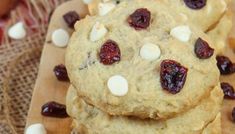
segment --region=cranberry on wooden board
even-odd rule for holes
[[[52,101],[50,102],[49,102],[43,105],[41,110],[41,114],[44,116],[53,117],[61,118],[65,118],[69,116],[68,115],[66,111],[66,106],[62,104]]]
[[[128,21],[129,25],[137,30],[146,29],[148,26],[149,28],[151,17],[151,12],[147,10],[149,9],[144,8],[141,8],[139,9],[138,9],[128,17]]]
[[[183,87],[185,83],[187,75],[187,73],[188,69],[184,67],[179,63],[173,60],[165,60],[161,62],[160,76],[160,80],[162,88],[173,94],[179,93]]]
[[[213,49],[209,46],[207,42],[200,38],[198,38],[195,44],[194,53],[195,51],[196,56],[200,59],[207,59],[211,57],[214,53],[214,49]]]
[[[53,71],[54,71],[55,76],[56,76],[59,81],[69,81],[69,79],[66,68],[63,64],[61,64],[56,66],[55,66]]]
[[[117,43],[115,41],[109,40],[105,42],[102,46],[99,53],[100,61],[102,63],[105,65],[112,65],[112,64],[121,60],[121,53]]]
[[[78,21],[80,20],[80,18],[79,14],[75,11],[71,11],[63,15],[64,21],[67,23],[68,27],[73,28],[74,28],[74,24]]]
[[[232,86],[228,83],[223,82],[222,84],[221,82],[221,87],[224,93],[224,98],[229,99],[235,99],[235,94],[233,86]]]
[[[187,6],[188,7],[192,9],[200,9],[204,7],[205,5],[206,7],[207,0],[184,0],[184,2]]]
[[[217,56],[216,58],[217,62],[217,66],[220,71],[221,74],[223,75],[227,75],[231,74],[235,72],[235,64],[232,63],[232,62],[228,57],[224,56]]]

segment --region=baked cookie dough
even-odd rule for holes
[[[232,15],[231,11],[227,11],[226,13],[221,19],[218,23],[215,28],[214,28],[208,32],[207,31],[208,36],[212,39],[214,43],[213,43],[215,48],[217,52],[215,53],[220,54],[222,54],[224,51],[224,49],[227,43],[227,39],[230,32],[232,28]]]
[[[72,36],[66,52],[66,65],[71,82],[78,91],[79,95],[88,103],[93,105],[112,115],[117,115],[136,116],[142,118],[152,118],[156,119],[165,118],[169,118],[187,110],[199,103],[203,98],[207,97],[212,89],[216,86],[219,81],[219,72],[216,66],[215,54],[202,52],[201,54],[206,54],[207,58],[195,54],[195,51],[199,51],[203,49],[196,49],[194,44],[203,45],[210,44],[202,48],[212,51],[214,50],[208,46],[213,44],[203,32],[184,22],[173,12],[168,11],[166,6],[160,1],[148,0],[149,1],[136,0],[135,2],[131,1],[125,1],[115,8],[115,12],[102,16],[87,17],[75,24],[75,31]],[[148,16],[146,20],[151,17],[149,24],[145,23],[139,23],[135,25],[130,18],[134,16],[133,13],[138,12],[144,10],[144,14]],[[176,64],[172,64],[173,60]],[[170,69],[172,65],[173,69]]]
[[[232,26],[232,17],[231,12],[229,13],[225,13],[226,10],[227,12],[227,7],[231,2],[231,0],[220,0],[216,1],[210,0],[207,1],[207,5],[203,8],[208,8],[206,9],[201,9],[202,11],[191,9],[185,5],[185,3],[181,0],[164,0],[165,4],[166,4],[174,10],[179,12],[181,16],[190,21],[195,25],[200,27],[201,28],[205,31],[210,31],[208,32],[207,32],[212,39],[214,39],[214,48],[216,49],[216,53],[220,54],[221,53],[222,53],[225,47],[228,35]],[[88,6],[90,14],[93,15],[99,15],[99,11],[101,11],[105,10],[108,6],[113,5],[117,5],[126,0],[93,0]],[[215,28],[213,25],[215,25],[216,24]]]
[[[195,107],[186,112],[181,114],[174,118],[163,121],[149,120],[148,119],[144,120],[138,119],[133,117],[111,116],[104,112],[92,106],[88,105],[77,95],[77,91],[71,85],[68,91],[66,100],[67,110],[68,114],[73,118],[74,122],[74,126],[77,130],[79,132],[83,134],[121,134],[119,133],[126,134],[144,134],[142,133],[151,134],[221,134],[221,125],[220,109],[223,97],[223,93],[219,86],[215,87],[212,91],[209,97],[204,99]]]
[[[230,0],[205,0],[206,1],[206,5],[202,8],[198,9],[193,9],[188,6],[187,5],[184,1],[188,1],[186,0],[161,0],[168,8],[168,10],[171,9],[176,12],[180,13],[186,20],[188,20],[195,25],[199,27],[203,30],[205,31],[209,29],[214,24],[219,21],[222,16],[227,9],[227,4],[230,3]],[[111,6],[119,4],[124,1],[132,1],[130,0],[93,0],[88,6],[90,14],[93,15],[100,15],[98,14],[109,7],[107,6]],[[159,0],[155,0],[157,1]]]
[[[202,133],[203,134],[221,134],[222,133],[221,122],[221,113],[220,113],[218,114],[217,114],[216,118],[211,123],[206,126]]]

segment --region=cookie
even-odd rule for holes
[[[226,13],[221,19],[215,27],[211,30],[207,32],[208,36],[212,38],[210,39],[213,39],[214,45],[212,46],[215,46],[217,52],[215,53],[222,54],[224,51],[224,49],[227,43],[227,39],[230,32],[232,28],[232,13],[229,11],[226,12]]]
[[[206,126],[202,133],[203,134],[221,134],[222,133],[221,124],[221,113],[220,113],[218,114],[217,114],[216,118],[211,123]]]
[[[186,20],[188,20],[205,31],[209,29],[212,25],[219,21],[219,20],[227,8],[227,3],[230,3],[230,0],[216,0],[218,1],[210,0],[202,0],[198,1],[186,0],[163,0],[163,2],[168,8],[172,9],[176,12],[180,13]],[[103,5],[116,5],[127,0],[93,0],[88,6],[90,14],[93,15],[99,14],[100,11],[104,10],[103,7],[107,10],[107,7]]]
[[[132,117],[115,116],[111,116],[92,106],[87,105],[81,98],[77,96],[77,91],[71,85],[68,91],[66,102],[68,114],[73,117],[74,121],[74,127],[77,128],[78,132],[85,134],[93,134],[97,133],[108,134],[112,133],[113,134],[121,134],[119,133],[128,134],[133,134],[131,133],[140,134],[146,133],[149,134],[202,134],[200,133],[207,134],[221,134],[220,118],[219,113],[223,97],[223,93],[218,85],[211,93],[209,97],[201,101],[201,103],[194,108],[174,118],[163,121],[149,120],[143,120]]]
[[[149,1],[136,0],[123,2],[117,7],[113,13],[105,16],[98,17],[87,17],[75,24],[75,31],[72,36],[66,52],[65,62],[72,85],[77,89],[79,94],[86,102],[95,106],[112,115],[125,115],[136,116],[142,118],[151,118],[158,119],[171,117],[186,110],[200,102],[200,100],[208,96],[210,92],[217,84],[219,80],[219,72],[216,66],[215,54],[213,52],[212,44],[208,37],[201,31],[189,24],[182,22],[174,12],[169,12],[161,1],[147,0]],[[142,15],[143,21],[137,21],[141,23],[135,23],[138,15]]]
[[[199,11],[194,11],[194,9],[190,9],[183,1],[178,0],[176,1],[166,0],[163,2],[176,11],[179,11],[184,18],[189,20],[197,26],[201,28],[205,31],[209,31],[209,36],[211,36],[213,40],[215,38],[214,42],[216,51],[218,53],[222,53],[225,47],[227,36],[232,26],[232,17],[231,13],[225,13],[228,15],[223,15],[225,12],[227,7],[231,2],[231,0],[220,0],[215,2],[211,0],[212,1],[207,1],[206,5],[202,8],[208,8],[206,9],[199,9],[203,11],[197,12]],[[120,4],[122,2],[126,0],[93,0],[88,6],[90,14],[93,15],[99,14],[99,12],[105,4],[110,5],[110,3],[116,5]],[[201,20],[199,24],[198,20]],[[206,18],[208,19],[202,19],[204,18],[202,17]],[[223,27],[225,27],[224,31]]]

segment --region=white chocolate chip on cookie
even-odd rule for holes
[[[37,123],[38,124],[33,124],[29,126],[26,130],[25,134],[47,134],[46,130],[43,124]]]
[[[128,84],[127,80],[122,76],[120,75],[116,75],[111,77],[110,77],[108,81],[107,85],[111,93],[116,96],[125,96],[127,94],[128,90]]]
[[[66,47],[68,43],[69,39],[69,35],[68,32],[63,29],[59,29],[55,30],[52,34],[52,41],[55,46],[60,47]]]
[[[105,15],[114,9],[116,5],[114,3],[108,2],[110,3],[99,3],[98,7],[99,13],[100,16],[104,16]]]
[[[190,39],[192,33],[189,26],[185,25],[183,25],[175,27],[171,30],[170,35],[183,42],[188,42]]]
[[[93,25],[92,29],[90,33],[90,37],[89,37],[91,41],[95,42],[96,41],[100,40],[101,38],[105,36],[108,31],[104,25],[98,22],[96,22],[94,26]]]
[[[12,38],[13,39],[23,39],[26,35],[26,31],[24,27],[24,24],[21,22],[19,22],[15,24],[9,29],[8,34],[8,36]]]
[[[161,54],[161,50],[160,50],[159,46],[151,43],[147,43],[143,45],[140,50],[140,55],[143,59],[152,61],[157,59],[159,58]]]

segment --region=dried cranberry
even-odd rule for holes
[[[68,115],[66,111],[66,106],[62,104],[57,103],[57,102],[52,101],[50,102],[49,102],[43,105],[41,110],[41,114],[45,116],[51,117],[64,118],[68,117]]]
[[[200,9],[204,7],[205,5],[206,7],[207,0],[184,0],[185,3],[189,8],[194,9]]]
[[[116,62],[120,61],[121,57],[121,53],[119,48],[116,42],[111,40],[109,40],[105,42],[102,46],[100,50],[99,56],[100,58],[100,62],[104,64],[105,65],[110,65]]]
[[[54,67],[54,73],[58,80],[61,81],[69,81],[69,79],[66,68],[63,64],[61,64]]]
[[[64,15],[63,16],[64,20],[70,28],[74,28],[74,24],[78,21],[80,20],[80,16],[78,15],[76,11],[71,11],[69,12]]]
[[[133,13],[129,16],[128,21],[128,22],[130,26],[135,28],[136,30],[147,29],[145,28],[149,27],[151,18],[151,12],[149,11],[145,8],[142,8],[138,9]]]
[[[207,59],[211,57],[214,53],[214,49],[213,49],[209,46],[207,42],[200,38],[198,38],[195,44],[195,48],[194,50],[197,57],[201,59]]]
[[[221,82],[221,87],[224,93],[224,98],[231,99],[235,99],[235,95],[234,88],[228,83],[223,82],[222,84]]]
[[[234,123],[235,121],[235,106],[232,111],[232,119]]]
[[[182,89],[184,85],[186,80],[187,74],[188,69],[184,67],[179,63],[173,60],[163,60],[161,64],[160,76],[161,80],[161,85],[164,90],[166,90],[171,93],[174,94],[178,93]]]
[[[216,57],[217,61],[217,66],[220,71],[220,72],[222,75],[226,75],[231,74],[235,72],[235,64],[232,63],[232,62],[228,57],[224,56],[218,56]]]

